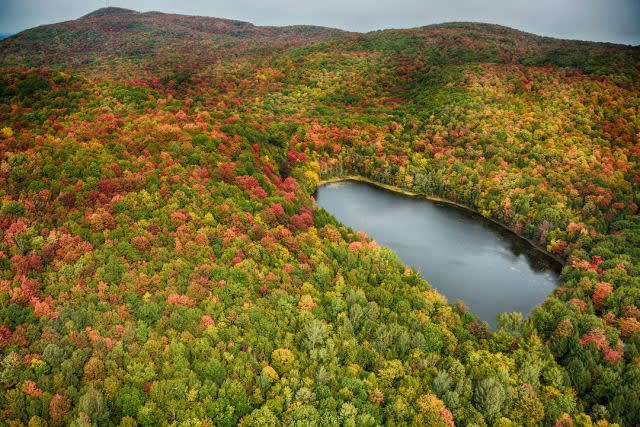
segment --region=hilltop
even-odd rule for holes
[[[347,32],[338,29],[314,26],[259,27],[247,22],[207,17],[148,12],[143,13],[126,9],[110,7],[97,10],[76,20],[39,27],[21,32],[10,39],[0,42],[0,64],[7,66],[44,66],[58,68],[70,67],[88,69],[114,70],[114,61],[124,61],[131,67],[156,66],[162,62],[175,65],[187,61],[192,69],[203,69],[216,62],[244,53],[267,53],[273,50],[329,42],[332,49],[343,50],[376,51],[408,57],[415,64],[432,64],[478,62],[511,63],[540,66],[549,65],[575,68],[587,73],[604,75],[617,74],[637,77],[640,48],[613,44],[554,39],[523,32],[499,25],[465,22],[436,24],[418,28],[376,31],[364,34]]]
[[[155,12],[140,13],[132,10],[117,8],[103,8],[75,20],[56,24],[42,26],[22,32],[0,45],[0,63],[12,66],[90,67],[104,65],[117,60],[124,60],[132,64],[147,64],[154,61],[171,61],[177,55],[199,64],[211,63],[230,55],[235,55],[240,52],[299,45],[313,41],[335,37],[346,33],[340,30],[314,26],[258,27],[246,22],[214,18],[178,15]]]

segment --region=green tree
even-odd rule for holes
[[[486,377],[477,382],[474,389],[473,400],[476,407],[485,417],[488,421],[493,422],[501,416],[505,404],[507,400],[507,396],[505,388],[501,382],[496,377]]]

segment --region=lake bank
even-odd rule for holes
[[[393,185],[381,183],[359,175],[344,175],[346,176],[336,177],[320,180],[315,192],[316,194],[320,187],[330,184],[346,181],[352,181],[364,183],[388,191],[409,197],[421,199],[456,207],[476,215],[501,227],[527,242],[536,249],[557,262],[563,267],[567,261],[549,252],[543,247],[534,241],[516,232],[513,228],[502,222],[492,218],[484,216],[474,209],[468,206],[446,199],[440,197],[421,194],[409,191]]]

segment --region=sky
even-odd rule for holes
[[[106,5],[122,7],[142,11],[156,11],[227,18],[248,21],[258,25],[277,25],[310,24],[340,28],[346,30],[364,32],[387,28],[407,28],[451,21],[473,21],[500,24],[541,35],[561,38],[611,42],[636,45],[640,45],[640,0],[383,0],[270,0],[266,1],[232,0],[0,0],[0,33],[13,33],[40,25],[74,19]]]

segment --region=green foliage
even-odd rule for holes
[[[25,211],[23,205],[18,201],[7,201],[2,203],[2,207],[0,209],[0,213],[5,214],[17,216],[22,216]]]
[[[123,387],[119,388],[114,399],[115,404],[120,408],[123,416],[135,417],[145,402],[145,396],[142,390],[136,387],[129,385],[124,385]]]
[[[486,417],[489,422],[493,422],[498,419],[501,415],[507,399],[507,394],[505,388],[498,379],[491,377],[487,377],[477,382],[474,391],[474,402],[476,406],[482,413]]]
[[[102,394],[100,391],[90,387],[79,399],[78,408],[81,418],[84,416],[92,423],[98,424],[103,423],[109,418],[109,412],[106,403]]]
[[[125,272],[126,272],[126,268],[124,264],[114,255],[110,255],[104,266],[102,270],[101,278],[109,284],[116,285],[120,283]]]

